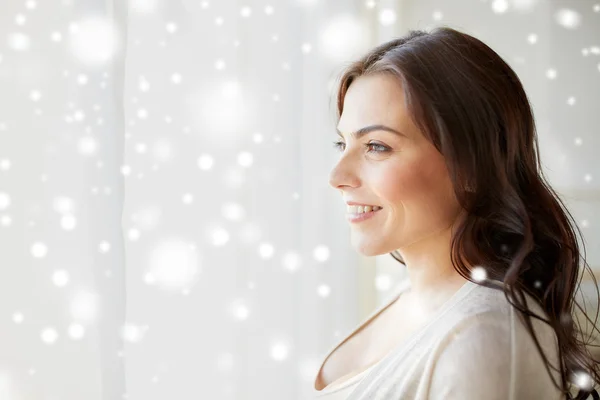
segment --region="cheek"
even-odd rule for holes
[[[443,160],[436,160],[432,162],[430,158],[426,160],[420,159],[391,166],[377,176],[377,186],[379,190],[379,196],[384,204],[391,205],[394,209],[402,208],[403,212],[409,212],[417,214],[445,216],[454,212],[456,201],[452,192],[452,187]]]

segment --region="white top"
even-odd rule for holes
[[[456,399],[469,400],[511,400],[534,399],[560,400],[564,398],[554,385],[534,342],[514,307],[509,303],[501,289],[488,288],[468,281],[445,302],[426,325],[409,335],[405,341],[368,369],[350,379],[331,385],[320,391],[315,389],[316,377],[313,381],[313,397],[322,400],[385,400],[389,399],[438,400]],[[558,342],[554,331],[549,325],[532,317],[531,322],[541,347],[554,369],[559,367],[557,354]],[[387,299],[361,323],[327,353],[326,358],[349,337],[399,297],[410,285],[409,279],[404,279]],[[528,308],[537,315],[547,319],[547,315],[529,294],[525,293]],[[555,382],[560,385],[559,373],[550,368]],[[498,281],[489,281],[494,284],[503,284]]]
[[[374,365],[373,365],[362,372],[350,378],[339,383],[334,383],[329,385],[321,391],[317,391],[313,385],[313,389],[315,393],[315,398],[331,400],[343,400],[347,399],[349,395],[355,387],[368,372],[376,366]]]

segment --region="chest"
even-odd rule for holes
[[[366,322],[351,334],[335,349],[331,353],[324,362],[317,377],[316,386],[319,391],[327,386],[340,383],[362,372],[382,359],[394,349],[402,344],[418,329],[428,321],[428,314],[422,312],[408,301],[404,296],[400,296],[396,301]]]

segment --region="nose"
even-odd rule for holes
[[[330,172],[328,181],[330,186],[335,189],[342,189],[347,186],[356,187],[358,186],[358,179],[356,174],[353,168],[348,162],[344,162],[343,159],[338,162]]]
[[[330,186],[335,189],[338,189],[338,183],[336,168],[335,166],[330,172],[328,181]]]

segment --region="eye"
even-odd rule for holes
[[[374,143],[369,143],[365,145],[365,146],[370,149],[371,148],[376,148],[380,150],[368,150],[374,152],[381,153],[389,151],[390,149],[386,146],[380,144]]]
[[[372,152],[381,153],[388,152],[390,149],[386,146],[379,144],[370,142],[364,145],[369,149],[368,152]],[[340,141],[334,141],[333,144],[334,148],[338,149],[339,150],[343,150],[342,147],[343,145],[345,148],[345,143]],[[379,150],[371,150],[371,148],[375,148]]]
[[[342,143],[344,142],[338,141],[334,141],[333,143],[333,147],[339,150],[341,150],[341,146],[346,144]]]

